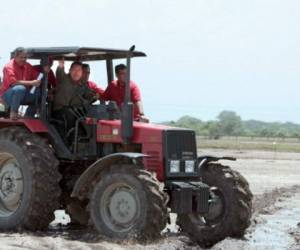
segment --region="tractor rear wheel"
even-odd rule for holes
[[[100,181],[97,183],[92,195],[90,206],[90,210],[91,220],[99,233],[110,238],[123,240],[129,238],[146,240],[158,237],[166,225],[168,213],[167,208],[167,197],[162,190],[157,179],[152,176],[149,172],[133,165],[115,165],[102,172]]]
[[[20,127],[5,128],[0,130],[0,230],[20,230],[24,229],[33,230],[38,230],[47,229],[49,224],[54,218],[54,212],[59,206],[60,189],[58,183],[60,179],[60,175],[57,168],[58,162],[53,154],[52,150],[44,139]]]
[[[195,240],[201,247],[209,247],[229,236],[243,235],[246,229],[250,224],[252,195],[247,182],[242,176],[228,167],[223,165],[210,163],[202,171],[202,181],[210,186],[211,194],[211,201],[208,214],[203,216],[195,213],[180,215],[178,217],[178,223],[183,231],[188,233],[194,241]]]

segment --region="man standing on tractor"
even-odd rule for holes
[[[108,86],[105,91],[101,96],[101,99],[105,101],[115,101],[117,104],[119,108],[121,108],[124,101],[125,95],[125,85],[127,72],[127,68],[125,64],[120,64],[115,67],[115,72],[117,79],[117,80],[112,81]],[[143,104],[142,104],[140,91],[138,85],[134,82],[130,80],[130,84],[131,100],[133,102],[134,106],[134,120],[144,122],[149,122],[149,119],[144,116]]]
[[[83,69],[82,80],[83,84],[87,84],[85,85],[92,90],[95,95],[95,98],[97,101],[104,92],[104,90],[102,88],[98,87],[96,83],[94,82],[89,80],[90,74],[90,65],[88,64],[83,64]]]
[[[14,58],[7,64],[5,66],[3,70],[3,83],[0,90],[0,95],[5,104],[10,110],[10,119],[18,119],[18,112],[20,105],[32,105],[27,108],[25,116],[34,116],[35,112],[34,105],[38,96],[38,91],[31,93],[30,91],[32,87],[38,87],[42,81],[34,79],[34,74],[32,66],[27,62],[27,53],[24,48],[20,47],[14,51]]]

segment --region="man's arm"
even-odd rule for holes
[[[105,101],[110,101],[112,99],[111,92],[111,84],[109,84],[105,90],[104,93],[103,92],[100,96],[100,100]]]
[[[9,84],[13,86],[14,85],[20,84],[26,86],[39,86],[41,82],[40,80],[19,80],[17,79],[15,74],[13,70],[12,69],[4,68],[3,73],[3,78],[5,79],[9,78],[8,79]]]
[[[143,104],[142,101],[139,101],[135,103],[135,105],[138,111],[139,115],[138,119],[140,122],[149,123],[150,119],[149,121],[149,117],[148,119],[144,114]]]
[[[143,105],[142,101],[139,101],[135,103],[135,104],[140,116],[144,116],[144,112]]]
[[[149,121],[150,120],[146,117],[145,116],[143,106],[143,104],[141,100],[141,96],[139,87],[134,83],[132,84],[131,93],[131,97],[132,101],[136,107],[139,115],[139,119],[141,122],[145,122],[148,123]]]
[[[95,96],[98,100],[100,97],[100,96],[104,94],[104,90],[101,88],[97,86],[97,84],[91,81],[88,82],[88,86],[95,94]]]

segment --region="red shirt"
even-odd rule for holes
[[[101,96],[104,92],[104,90],[102,88],[98,87],[96,83],[91,81],[88,81],[87,83],[89,88],[93,91]]]
[[[53,71],[51,69],[48,74],[48,87],[53,88],[57,87],[56,86],[56,78]],[[38,75],[43,71],[41,66],[39,65],[35,65],[34,67],[33,65],[34,73],[34,79],[37,79]]]
[[[108,101],[115,101],[117,104],[119,108],[121,108],[124,101],[125,95],[125,85],[121,84],[117,81],[112,81],[108,86],[102,96],[101,96],[103,100]],[[139,88],[135,82],[131,81],[130,82],[131,100],[134,104],[141,100],[141,96]],[[137,118],[139,115],[139,113],[135,105],[134,108],[134,118]]]
[[[15,61],[15,59],[12,59],[9,63],[4,66],[3,71],[3,82],[0,89],[0,96],[2,96],[4,92],[8,89],[14,84],[15,84],[20,80],[25,80],[27,81],[34,80],[33,67],[28,63],[22,66],[19,66]]]

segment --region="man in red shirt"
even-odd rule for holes
[[[95,99],[97,99],[97,101],[104,92],[104,90],[102,88],[98,87],[96,83],[92,81],[89,80],[90,72],[90,68],[89,64],[82,64],[83,71],[82,74],[82,80],[83,84],[86,84],[88,88],[92,90],[93,91],[95,95]]]
[[[29,90],[33,87],[38,87],[42,81],[34,79],[34,74],[32,66],[27,62],[27,53],[25,49],[20,47],[14,51],[14,58],[7,64],[5,66],[3,70],[3,83],[0,90],[0,95],[5,103],[10,109],[10,119],[18,119],[18,110],[20,105],[35,104],[36,99],[38,95],[38,91],[36,91],[32,94]],[[30,116],[34,115],[34,106],[29,106],[26,111],[26,115]]]
[[[51,68],[53,64],[53,60],[50,58],[48,58],[47,61],[43,61],[43,63],[41,59],[40,64],[40,65],[34,65],[33,67],[35,74],[36,77],[34,78],[36,79],[40,73],[48,73],[48,88],[51,89],[55,88],[56,86],[56,78],[54,73]],[[44,68],[42,65],[42,64],[44,64]]]
[[[126,65],[122,64],[120,64],[115,67],[115,72],[117,79],[117,80],[111,82],[108,86],[105,91],[101,96],[101,99],[105,101],[115,101],[120,109],[121,108],[124,101],[125,95],[125,85],[126,79],[127,69]],[[149,121],[144,115],[143,105],[141,100],[141,96],[139,88],[135,82],[131,81],[130,80],[130,84],[131,100],[134,105],[134,120],[139,121],[145,122],[149,122]]]

